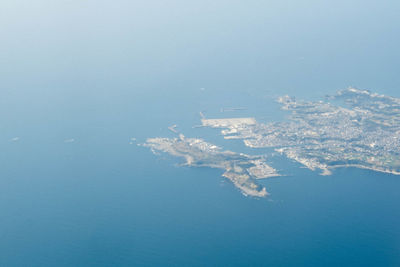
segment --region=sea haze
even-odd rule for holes
[[[399,97],[400,79],[397,72],[399,59],[399,2],[378,3],[374,1],[336,1],[332,3],[317,1],[203,1],[196,3],[181,1],[115,1],[111,4],[105,1],[40,1],[6,0],[0,4],[0,32],[3,37],[0,55],[0,160],[0,266],[267,266],[400,266],[400,193],[400,180],[398,176],[351,168],[333,170],[333,175],[324,177],[282,157],[274,159],[274,166],[286,176],[261,181],[272,195],[264,199],[245,197],[215,169],[182,167],[179,160],[167,155],[155,156],[146,148],[137,145],[150,137],[175,136],[167,127],[175,124],[187,137],[198,137],[236,152],[255,153],[240,142],[225,141],[216,129],[191,128],[200,123],[200,110],[209,118],[220,117],[253,116],[259,121],[282,121],[286,115],[275,101],[276,97],[287,94],[308,100],[316,100],[350,86]],[[241,111],[221,112],[221,108],[244,107]]]

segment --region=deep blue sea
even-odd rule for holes
[[[246,148],[241,142],[224,140],[216,129],[191,128],[200,123],[200,110],[208,117],[252,116],[263,122],[284,120],[287,115],[273,99],[286,94],[314,101],[349,86],[400,97],[398,15],[400,8],[397,1],[336,1],[329,4],[321,1],[203,1],[189,4],[185,1],[75,1],[5,1],[0,4],[0,31],[1,35],[0,68],[0,266],[400,266],[400,177],[353,168],[335,170],[332,176],[321,176],[285,158],[274,158],[271,164],[286,176],[261,181],[272,195],[264,199],[245,197],[215,169],[179,167],[180,160],[166,155],[156,156],[140,145],[147,137],[174,136],[167,127],[174,124],[187,136],[200,137],[234,151],[250,153],[263,153]],[[220,108],[245,107],[244,111],[220,112]]]

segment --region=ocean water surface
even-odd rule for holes
[[[201,138],[237,152],[262,153],[245,147],[241,142],[227,141],[214,129],[192,128],[200,122],[200,110],[208,117],[254,116],[259,122],[285,120],[286,114],[273,99],[288,94],[304,99],[317,100],[340,89],[352,86],[399,97],[400,79],[397,72],[399,59],[398,2],[392,1],[383,4],[372,1],[339,1],[329,4],[318,1],[249,1],[204,1],[190,4],[183,1],[117,1],[113,4],[103,1],[6,1],[1,2],[0,28],[2,39],[0,74],[0,266],[400,266],[400,179],[396,176],[351,168],[335,170],[332,176],[320,176],[285,158],[274,158],[273,163],[285,176],[261,181],[272,195],[264,199],[245,197],[215,169],[181,167],[180,160],[167,155],[155,156],[146,147],[137,146],[149,137],[175,136],[167,127],[177,123],[177,129],[187,136]],[[243,111],[221,112],[226,107],[245,107]]]

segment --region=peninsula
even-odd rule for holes
[[[400,175],[400,99],[353,88],[338,91],[334,96],[326,96],[324,101],[309,101],[297,100],[293,97],[284,96],[277,99],[283,109],[289,113],[287,120],[281,122],[261,123],[252,117],[242,118],[222,118],[206,119],[202,113],[202,127],[219,128],[225,139],[241,139],[245,145],[260,152],[260,156],[254,156],[226,151],[201,139],[186,138],[181,134],[179,138],[150,138],[144,145],[151,148],[154,152],[162,151],[185,159],[186,165],[200,167],[211,167],[225,170],[223,176],[230,180],[244,195],[263,197],[268,194],[265,188],[258,183],[256,179],[279,176],[278,172],[266,162],[273,154],[265,148],[270,148],[303,165],[312,171],[319,170],[322,175],[330,175],[335,168],[348,167],[362,168],[396,175]]]
[[[265,187],[258,184],[257,179],[279,176],[275,169],[267,165],[263,156],[252,156],[241,153],[240,154],[229,151],[224,151],[218,146],[208,143],[201,139],[193,138],[187,138],[180,133],[179,138],[148,138],[144,146],[151,148],[154,153],[161,152],[165,152],[177,157],[182,157],[185,161],[185,165],[196,167],[207,167],[216,168],[224,170],[223,176],[228,179],[245,195],[259,197],[263,197],[268,194]]]

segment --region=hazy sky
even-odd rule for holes
[[[28,104],[32,98],[44,101],[48,99],[89,98],[99,94],[106,94],[121,90],[134,91],[138,94],[157,94],[162,91],[177,91],[203,87],[225,90],[253,88],[296,94],[319,90],[332,92],[350,85],[396,95],[400,82],[398,74],[399,48],[400,5],[398,1],[231,1],[98,1],[2,0],[0,6],[0,33],[1,39],[0,62],[0,104],[9,110],[16,106]]]

